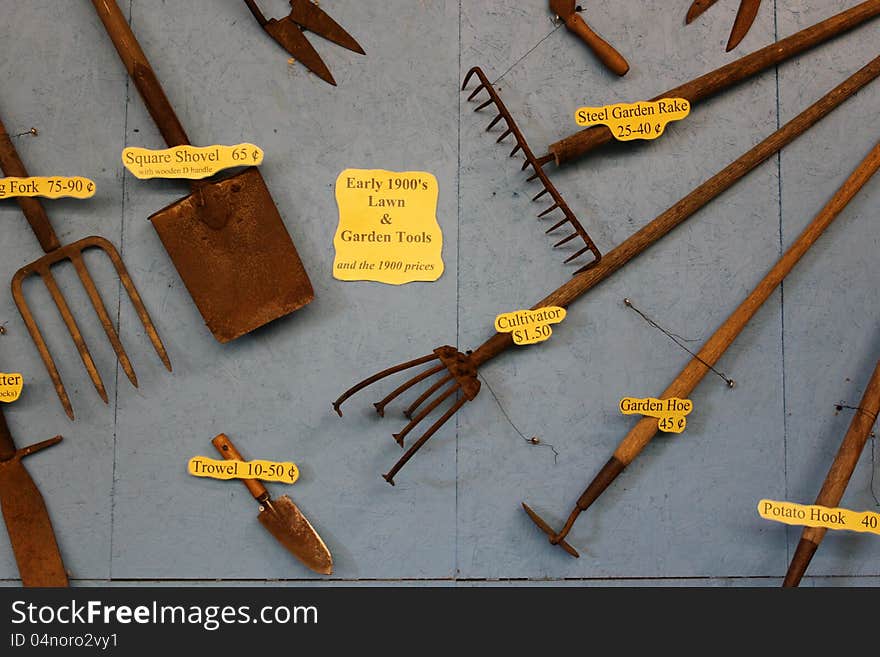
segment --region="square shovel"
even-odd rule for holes
[[[256,168],[250,167],[234,176],[191,182],[192,194],[151,215],[150,219],[171,259],[214,337],[221,343],[226,343],[310,303],[314,297],[312,285],[262,176]],[[92,0],[95,8],[169,148],[190,143],[157,78],[115,0]]]

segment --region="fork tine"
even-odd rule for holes
[[[346,400],[364,388],[382,379],[404,370],[439,359],[437,355],[433,353],[392,367],[391,367],[363,380],[354,386],[345,391],[332,405],[337,414],[342,418],[341,406]]]
[[[52,381],[57,394],[66,413],[70,420],[74,421],[75,417],[70,400],[48,347],[36,323],[24,297],[22,287],[22,281],[28,274],[21,270],[14,276],[12,283],[13,297],[24,322],[35,344]]]
[[[453,378],[454,374],[450,373],[445,376],[436,382],[414,401],[404,412],[404,416],[408,419],[412,420],[412,415],[419,406],[444,385]]]
[[[426,370],[405,382],[380,401],[374,404],[376,410],[380,417],[384,417],[384,409],[391,401],[408,389],[434,374],[438,373],[444,369],[445,365],[441,364]]]
[[[129,358],[111,321],[104,303],[80,253],[76,252],[71,254],[70,258],[98,316],[100,321],[125,373],[134,386],[138,388],[138,381]]]
[[[108,396],[102,380],[86,343],[80,331],[76,321],[48,266],[37,271],[47,287],[66,326],[76,346],[82,361],[99,395],[105,403],[109,404]]]
[[[172,366],[166,350],[159,335],[122,259],[115,246],[106,239],[99,237],[91,237],[87,243],[88,246],[93,246],[105,252],[111,260],[135,310],[155,350],[168,371],[172,372]]]
[[[455,382],[450,386],[440,395],[415,416],[410,421],[399,433],[392,435],[399,445],[403,446],[406,435],[420,422],[444,401],[462,387],[458,382]]]
[[[430,438],[468,401],[467,397],[462,396],[448,409],[444,415],[435,422],[409,449],[397,462],[391,470],[386,474],[382,476],[389,484],[394,485],[393,478],[399,471],[425,443]]]

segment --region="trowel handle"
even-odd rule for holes
[[[629,70],[629,64],[617,50],[592,30],[578,13],[573,13],[566,20],[566,27],[580,37],[591,49],[604,65],[618,76],[624,76]]]
[[[225,459],[243,461],[245,460],[233,444],[227,435],[223,434],[218,434],[211,442]],[[253,497],[259,501],[264,501],[269,495],[268,491],[260,481],[255,479],[242,479],[243,483],[246,485]]]
[[[24,197],[17,197],[16,199],[45,253],[58,249],[61,245],[53,229],[43,206],[36,198]],[[4,126],[0,120],[0,166],[5,176],[24,178],[28,177],[28,173],[17,152]]]
[[[164,91],[121,10],[115,0],[91,0],[130,76],[141,95],[152,117],[169,147],[190,144],[189,140]]]

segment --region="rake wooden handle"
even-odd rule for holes
[[[115,0],[91,0],[130,76],[141,95],[152,117],[169,147],[190,144],[189,140],[144,52],[141,48],[124,15]]]
[[[740,82],[765,69],[776,65],[847,31],[880,14],[880,0],[869,0],[755,52],[657,96],[653,100],[669,97],[683,97],[693,104]],[[605,126],[595,126],[580,131],[551,145],[549,150],[558,165],[575,159],[613,139],[613,133]]]
[[[225,459],[230,460],[244,461],[245,460],[233,444],[227,435],[223,434],[219,434],[211,442]],[[255,479],[243,479],[242,481],[247,487],[254,498],[261,502],[265,500],[269,497],[268,491],[260,481]]]
[[[565,19],[566,28],[580,37],[607,68],[617,75],[623,77],[629,70],[629,65],[625,58],[609,43],[591,29],[581,16],[577,13],[573,13]]]
[[[37,198],[23,197],[16,197],[17,201],[45,253],[49,253],[60,248],[61,244],[53,229],[43,206]],[[1,120],[0,121],[0,166],[5,176],[27,178],[29,173],[20,158]]]
[[[874,371],[819,493],[814,504],[829,507],[837,507],[843,496],[874,425],[880,412],[880,360]],[[798,585],[805,572],[816,550],[827,532],[825,527],[806,527],[803,531],[801,538],[786,575],[783,583],[783,587],[794,587]]]
[[[701,185],[604,256],[596,266],[573,277],[533,307],[558,306],[565,307],[607,278],[733,185],[747,174],[802,134],[859,90],[880,75],[880,57],[877,57],[800,114]],[[513,345],[512,333],[498,333],[472,353],[472,362],[478,367]]]

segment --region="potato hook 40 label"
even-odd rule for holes
[[[199,147],[187,145],[161,150],[153,150],[136,147],[127,147],[122,152],[122,164],[135,176],[140,179],[165,178],[172,179],[203,179],[229,168],[245,166],[258,166],[263,163],[264,153],[262,149],[249,142],[230,146],[218,145]]]
[[[681,120],[688,116],[691,108],[689,101],[682,98],[667,98],[656,101],[642,101],[634,103],[621,103],[597,107],[580,107],[575,114],[576,124],[583,127],[602,124],[610,128],[615,138],[620,141],[641,140],[652,140],[662,135],[668,123]]]
[[[12,403],[18,400],[21,394],[23,387],[23,376],[19,373],[0,373],[0,402]]]
[[[871,533],[880,534],[880,514],[868,511],[858,512],[840,508],[831,508],[819,505],[804,505],[788,502],[763,499],[759,501],[757,509],[760,516],[765,519],[789,525],[797,525],[813,527],[823,527],[829,529]]]
[[[263,460],[244,461],[232,460],[217,460],[201,456],[197,456],[190,459],[188,463],[188,473],[194,476],[224,480],[237,479],[256,479],[273,482],[292,484],[296,482],[299,476],[299,470],[295,463],[289,462],[275,462]]]
[[[95,193],[96,185],[90,178],[78,177],[51,176],[53,177],[29,177],[25,178],[15,177],[0,178],[0,199],[4,199],[16,197],[43,197],[53,199],[64,197],[83,199],[91,198]]]
[[[445,270],[442,258],[442,233],[437,218],[439,187],[437,180],[432,174],[418,171],[397,172],[384,170],[346,169],[337,177],[335,192],[339,211],[339,222],[334,238],[335,256],[332,275],[338,280],[349,281],[365,280],[397,285],[418,281],[436,281]]]
[[[682,433],[686,427],[687,422],[686,417],[693,409],[693,404],[691,400],[674,397],[664,399],[650,398],[638,398],[624,397],[619,404],[619,411],[625,415],[640,414],[658,419],[658,427],[661,431],[669,433]]]
[[[538,343],[548,340],[552,334],[552,329],[550,325],[562,322],[566,316],[566,311],[563,307],[551,306],[532,310],[519,310],[512,312],[499,314],[494,321],[495,330],[500,333],[511,333],[515,344],[520,345],[526,345]]]

